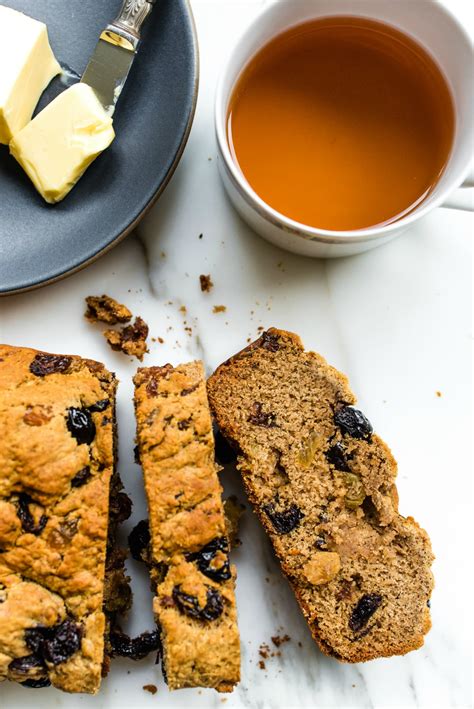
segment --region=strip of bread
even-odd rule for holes
[[[110,495],[120,491],[120,482],[115,471],[115,377],[100,363],[74,356],[54,355],[23,348],[0,346],[0,550],[0,679],[14,680],[30,687],[42,687],[51,684],[64,691],[94,693],[99,689],[103,667],[107,665],[104,651],[108,622],[107,606],[111,600],[103,595],[107,546],[111,549],[114,534]],[[115,581],[120,583],[125,598],[112,604],[115,611],[124,611],[131,599],[123,572],[123,558],[116,554],[114,564]],[[108,595],[113,594],[114,583],[110,582]]]
[[[202,362],[193,362],[174,368],[170,365],[139,369],[134,379],[138,451],[143,471],[148,502],[151,542],[150,569],[155,590],[154,611],[162,639],[164,675],[170,689],[189,687],[211,687],[221,692],[229,692],[240,679],[240,646],[234,593],[235,571],[228,561],[229,548],[217,469],[214,459],[214,444]]]
[[[398,467],[388,447],[375,433],[366,417],[352,406],[356,401],[345,377],[314,352],[305,352],[298,336],[271,328],[247,348],[220,366],[208,382],[209,405],[223,434],[239,451],[238,464],[249,496],[289,580],[316,642],[324,652],[346,662],[359,662],[379,657],[403,654],[420,647],[430,626],[429,599],[434,585],[430,567],[433,559],[429,538],[412,518],[399,515],[395,480]]]

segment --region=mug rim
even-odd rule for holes
[[[471,156],[466,156],[466,164],[461,167],[434,199],[424,206],[416,207],[408,214],[384,226],[376,226],[355,230],[331,230],[310,226],[286,216],[266,203],[251,186],[244,174],[232,156],[227,137],[226,119],[229,96],[224,96],[224,87],[234,55],[249,34],[256,26],[265,22],[265,17],[275,10],[275,4],[271,4],[259,13],[239,37],[225,63],[217,84],[214,113],[215,127],[217,141],[227,175],[246,203],[264,219],[273,225],[307,241],[316,241],[328,244],[367,242],[390,234],[408,226],[434,209],[442,205],[451,191],[462,183],[470,171]],[[450,10],[436,0],[437,8],[455,25],[457,30],[470,45],[471,40],[461,23]],[[248,54],[241,66],[229,92],[230,95],[241,73],[253,55]],[[269,36],[267,43],[286,30],[300,23],[290,23],[282,31]],[[450,164],[454,153],[452,149],[444,169]],[[321,16],[330,17],[334,15],[328,13]],[[281,5],[288,3],[277,3]]]

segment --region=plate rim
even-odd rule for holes
[[[5,290],[0,290],[0,298],[34,291],[65,279],[79,272],[95,262],[110,251],[125,239],[138,225],[155,204],[166,188],[175,172],[186,147],[194,120],[199,90],[200,76],[200,55],[196,23],[192,9],[190,0],[184,0],[190,24],[193,52],[193,63],[194,77],[191,107],[185,129],[179,147],[169,168],[161,184],[145,206],[128,226],[123,230],[109,243],[92,256],[83,261],[78,265],[50,278],[26,286]]]

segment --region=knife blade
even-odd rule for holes
[[[107,113],[112,116],[128,76],[140,44],[142,26],[152,10],[155,0],[124,0],[120,13],[117,17],[101,34],[95,50],[80,81],[93,88]]]

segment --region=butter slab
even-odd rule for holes
[[[38,191],[48,203],[55,203],[64,199],[98,155],[104,151],[112,142],[115,136],[112,118],[107,115],[92,88],[83,83],[78,83],[67,89],[42,110],[29,124],[14,137],[10,144],[10,152],[21,165],[32,181]]]
[[[54,56],[49,43],[47,28],[45,24],[0,4],[0,29],[1,33],[0,50],[0,143],[8,145],[13,136],[29,122],[42,93],[53,77],[61,72],[61,68]]]

